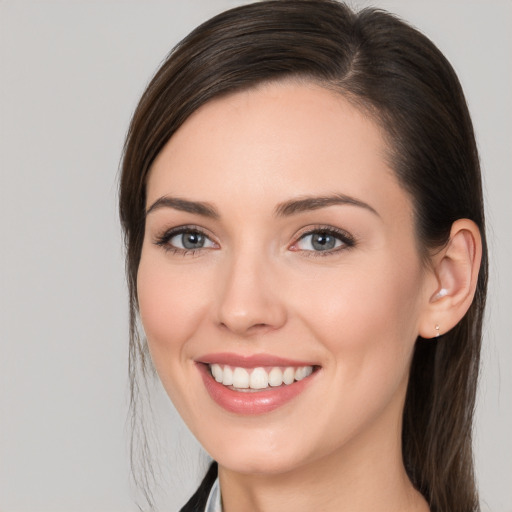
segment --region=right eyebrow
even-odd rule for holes
[[[275,210],[276,215],[281,216],[290,216],[299,213],[324,208],[335,205],[351,205],[366,209],[376,215],[379,216],[378,212],[370,205],[358,199],[344,194],[337,193],[329,196],[311,197],[303,197],[280,203]]]
[[[171,208],[177,210],[195,214],[210,218],[219,219],[219,213],[211,204],[204,202],[198,202],[167,196],[163,196],[158,199],[146,210],[145,214],[146,216],[152,212],[162,208]]]

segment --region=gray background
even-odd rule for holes
[[[121,241],[116,210],[116,179],[123,138],[137,100],[149,78],[171,47],[195,25],[221,10],[244,3],[230,0],[154,1],[0,0],[0,205],[1,240],[0,265],[0,511],[7,512],[135,511],[128,469],[126,424],[127,398],[127,318]],[[484,510],[512,512],[512,347],[511,195],[512,129],[512,2],[493,0],[468,1],[378,0],[373,2],[353,1],[352,6],[378,5],[401,15],[430,36],[453,63],[465,88],[476,129],[484,171],[491,254],[490,298],[483,354],[483,370],[476,420],[476,462]],[[156,417],[164,432],[158,456],[174,469],[162,475],[167,482],[167,511],[177,510],[196,484],[201,465],[199,451],[157,386]]]

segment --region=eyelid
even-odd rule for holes
[[[294,242],[289,246],[289,250],[305,253],[308,256],[328,256],[353,247],[356,245],[356,240],[350,233],[342,229],[329,225],[316,225],[312,226],[308,226],[302,229],[294,238]],[[296,247],[299,242],[305,237],[316,233],[324,233],[333,236],[342,242],[341,246],[329,250],[321,251],[317,251],[302,249]]]
[[[162,231],[162,233],[155,236],[153,242],[156,245],[161,247],[165,250],[173,253],[185,255],[192,254],[192,255],[196,254],[200,251],[213,249],[214,248],[218,248],[219,244],[209,232],[208,230],[197,225],[186,224],[184,225],[176,226]],[[217,247],[204,247],[193,249],[186,249],[173,246],[168,243],[174,237],[184,233],[197,233],[202,235],[215,245]]]
[[[329,225],[314,225],[302,228],[294,237],[294,241],[289,245],[288,250],[303,253],[308,256],[327,256],[354,247],[356,242],[353,236],[345,230]],[[197,225],[188,224],[173,227],[165,230],[160,234],[155,236],[153,243],[158,246],[161,246],[164,250],[183,255],[193,255],[206,250],[221,248],[220,247],[214,236],[210,234],[209,230]],[[303,239],[316,233],[324,233],[333,236],[337,239],[342,242],[341,246],[323,251],[317,251],[297,248],[297,244]],[[186,249],[170,245],[169,241],[174,237],[181,234],[192,232],[198,233],[207,238],[216,247],[202,247],[194,249]]]

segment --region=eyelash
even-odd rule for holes
[[[330,226],[317,225],[309,228],[304,232],[300,234],[290,248],[292,248],[308,236],[315,234],[321,234],[331,236],[340,241],[341,241],[342,245],[336,248],[330,249],[331,250],[320,251],[293,249],[298,252],[302,252],[305,257],[326,257],[331,256],[345,250],[353,248],[356,244],[355,238],[346,231]]]
[[[326,257],[351,248],[356,245],[356,241],[350,234],[343,230],[329,226],[323,226],[319,225],[308,229],[299,235],[288,249],[301,253],[307,257]],[[181,234],[196,234],[204,237],[212,243],[216,244],[208,234],[201,227],[190,225],[176,227],[166,231],[161,235],[157,236],[154,242],[156,245],[161,247],[167,252],[184,256],[197,256],[205,247],[194,249],[184,249],[170,245],[170,239]],[[300,241],[314,234],[321,234],[331,236],[340,241],[343,244],[339,247],[323,251],[319,251],[299,249],[294,248]]]
[[[209,235],[202,229],[196,226],[191,225],[181,226],[166,231],[161,235],[157,236],[154,242],[156,245],[162,247],[165,251],[182,256],[198,256],[203,247],[195,249],[184,249],[172,246],[169,242],[172,238],[181,234],[196,234],[204,237],[214,243]]]

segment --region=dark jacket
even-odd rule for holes
[[[212,462],[203,480],[197,490],[187,503],[181,508],[180,512],[204,512],[211,489],[217,477],[218,471],[218,467],[216,462]]]

